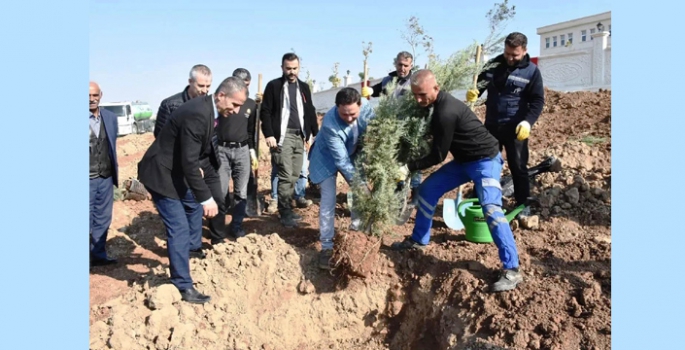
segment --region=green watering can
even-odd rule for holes
[[[482,207],[479,205],[478,198],[472,198],[461,201],[457,207],[457,212],[460,219],[464,225],[466,240],[475,243],[489,243],[493,242],[492,237],[482,211]],[[509,223],[519,212],[521,212],[525,207],[524,203],[514,209],[511,213],[504,215]],[[462,209],[463,205],[471,203],[472,205],[465,209],[462,216]],[[506,213],[506,210],[502,210]]]

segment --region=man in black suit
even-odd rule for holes
[[[215,171],[220,167],[214,126],[219,116],[227,117],[237,113],[247,98],[247,89],[241,78],[229,77],[221,83],[213,95],[190,100],[174,111],[156,139],[149,148],[138,166],[139,179],[147,188],[166,227],[168,252],[170,264],[171,281],[179,290],[183,300],[193,303],[206,303],[211,297],[202,294],[194,288],[189,269],[190,227],[202,220],[202,214],[210,219],[218,213],[218,207],[212,196],[212,192],[203,179],[204,174],[200,163],[207,158]],[[201,203],[203,210],[187,213],[185,209],[196,202]]]
[[[172,113],[179,107],[188,101],[195,98],[205,96],[209,93],[212,82],[212,72],[208,66],[201,64],[197,64],[192,67],[189,74],[188,86],[182,91],[163,100],[160,105],[155,126],[154,135],[156,139],[163,128],[167,123]],[[209,161],[206,158],[201,161],[200,165],[203,170],[205,182],[210,189],[215,200],[218,206],[218,214],[208,221],[208,227],[212,245],[224,242],[226,237],[226,233],[225,220],[227,208],[226,203],[224,199],[226,191],[222,191],[221,180],[218,172],[214,171]],[[206,256],[202,249],[202,223],[201,221],[190,227],[191,235],[190,256],[202,259]],[[187,203],[186,212],[198,211],[202,211],[201,205],[197,202],[193,207],[192,203]]]
[[[300,66],[298,56],[293,53],[286,53],[282,58],[282,76],[269,82],[265,87],[261,109],[262,130],[267,145],[271,151],[272,163],[278,167],[278,208],[281,218],[281,223],[286,227],[291,228],[296,226],[301,217],[293,212],[291,202],[293,198],[296,182],[302,169],[304,151],[309,149],[314,138],[318,132],[318,125],[309,85],[298,78]]]

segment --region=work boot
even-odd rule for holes
[[[296,206],[299,208],[306,208],[310,206],[313,202],[312,200],[307,199],[303,197],[296,199]]]
[[[403,241],[399,242],[395,242],[391,245],[391,249],[398,251],[411,250],[424,250],[427,245],[423,245],[415,241],[409,236],[410,237],[406,237]]]
[[[295,214],[291,212],[292,213],[283,214],[281,215],[280,222],[287,228],[293,228],[297,227],[297,221],[295,218]],[[301,216],[300,219],[301,221]]]
[[[523,219],[528,218],[531,214],[530,207],[526,206],[518,215],[519,220],[520,219]]]
[[[332,257],[333,253],[333,249],[324,249],[319,253],[318,262],[319,268],[327,270],[331,270],[331,266],[330,261]]]
[[[278,210],[278,203],[277,199],[273,199],[269,201],[267,209],[267,213],[276,213]]]
[[[518,268],[514,269],[505,269],[501,272],[499,280],[491,286],[491,292],[500,292],[504,291],[513,290],[517,285],[523,281],[523,277]]]

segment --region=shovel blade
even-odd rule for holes
[[[444,221],[449,228],[453,230],[460,230],[464,228],[463,223],[459,217],[456,209],[462,200],[462,194],[458,193],[457,199],[447,199],[443,200],[443,217]],[[473,204],[471,203],[462,206],[462,214],[463,216],[466,207],[467,207]]]

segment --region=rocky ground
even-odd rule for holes
[[[390,251],[387,246],[412,232],[413,218],[384,239],[376,269],[368,278],[342,283],[336,274],[318,270],[315,261],[318,250],[318,207],[316,190],[309,188],[308,197],[316,202],[307,209],[297,209],[304,219],[302,228],[283,229],[274,213],[245,220],[248,236],[209,249],[206,260],[191,259],[191,274],[199,290],[212,296],[212,301],[202,306],[181,302],[179,292],[169,284],[164,227],[151,201],[115,201],[114,218],[109,234],[108,251],[121,262],[115,266],[90,269],[91,349],[416,349],[609,349],[611,344],[611,95],[610,91],[562,93],[547,91],[545,111],[531,133],[531,166],[554,154],[561,162],[561,167],[536,177],[531,190],[541,201],[528,222],[513,221],[525,282],[512,292],[493,294],[487,292],[487,285],[496,279],[500,264],[495,245],[466,242],[463,231],[452,231],[443,223],[441,203],[436,212],[432,242],[424,252],[400,253]],[[122,137],[118,141],[121,180],[136,176],[136,165],[154,138],[149,134]],[[261,152],[259,191],[268,198],[270,165],[268,152]],[[340,195],[338,227],[348,227],[349,214]],[[476,108],[482,118],[483,107]],[[455,198],[454,191],[445,198]]]

